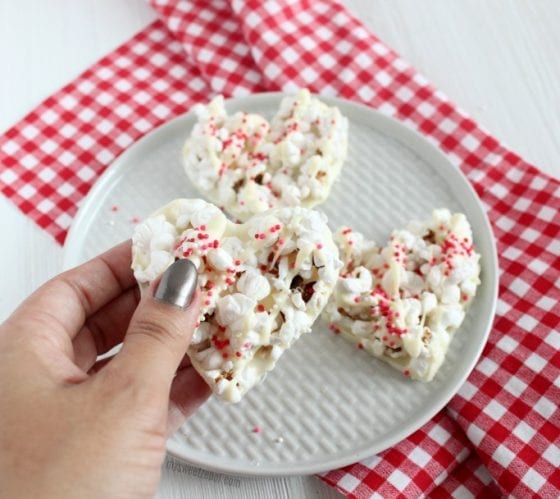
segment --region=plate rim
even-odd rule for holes
[[[235,466],[235,459],[229,459],[230,465],[213,464],[208,460],[192,458],[176,448],[175,442],[168,438],[166,446],[167,452],[175,458],[191,464],[211,471],[242,476],[271,476],[306,475],[324,472],[354,463],[388,449],[409,436],[423,426],[448,404],[451,399],[455,396],[478,362],[489,337],[496,311],[499,285],[499,270],[495,238],[485,209],[474,188],[462,171],[450,161],[447,155],[428,138],[420,133],[408,123],[387,115],[376,109],[342,98],[317,95],[327,104],[337,106],[347,116],[352,112],[374,116],[373,127],[378,128],[382,124],[382,132],[402,144],[441,174],[445,164],[454,174],[468,191],[471,199],[482,217],[483,227],[478,226],[478,231],[484,234],[487,239],[489,254],[484,254],[484,260],[491,259],[485,266],[486,270],[491,269],[490,275],[485,274],[491,300],[488,310],[481,342],[464,371],[453,387],[437,397],[435,403],[430,405],[410,422],[399,430],[377,441],[375,445],[354,453],[347,451],[340,457],[304,465],[295,463],[286,466],[281,463],[270,463],[264,466]],[[194,114],[192,107],[188,111],[171,119],[155,128],[133,143],[108,166],[95,182],[88,193],[81,202],[67,235],[63,249],[63,267],[66,269],[80,263],[74,247],[79,239],[79,230],[83,231],[83,223],[88,214],[88,206],[92,200],[103,194],[104,188],[120,170],[120,164],[126,164],[137,148],[165,133],[169,129],[175,127]],[[252,105],[277,103],[289,93],[279,92],[264,92],[236,98],[225,99],[226,107],[242,108],[246,102]],[[388,133],[385,127],[396,130],[396,134]],[[428,161],[425,156],[432,156],[436,161]]]

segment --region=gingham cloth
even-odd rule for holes
[[[25,213],[62,243],[79,203],[101,172],[127,147],[153,128],[217,93],[234,96],[265,90],[291,91],[303,86],[323,95],[336,95],[361,102],[407,123],[445,151],[452,162],[466,174],[485,206],[497,240],[500,266],[500,288],[496,321],[480,362],[448,407],[417,432],[391,449],[363,461],[322,475],[322,479],[351,497],[432,495],[439,498],[454,494],[558,497],[560,493],[560,239],[560,182],[541,173],[490,136],[334,0],[261,1],[257,0],[203,0],[183,1],[161,0],[153,3],[161,18],[46,100],[0,138],[0,189]]]

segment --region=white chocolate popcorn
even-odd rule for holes
[[[446,208],[433,211],[431,219],[423,222],[411,222],[406,229],[393,231],[387,246],[380,248],[344,226],[335,233],[335,241],[339,247],[343,266],[338,283],[323,315],[332,330],[414,379],[425,381],[432,380],[443,362],[454,331],[460,326],[465,316],[465,309],[474,296],[479,282],[479,255],[475,252],[470,225],[462,213],[451,214]]]
[[[238,112],[230,116],[225,110],[223,97],[217,97],[206,106],[196,105],[195,110],[198,120],[183,148],[183,158],[185,170],[189,179],[199,192],[237,219],[244,221],[253,215],[276,207],[291,206],[313,207],[325,201],[347,155],[348,131],[348,121],[337,108],[328,106],[305,90],[300,90],[296,95],[284,98],[276,115],[270,123],[261,115]]]
[[[177,199],[165,206],[135,228],[132,251],[134,275],[143,289],[177,259],[188,258],[197,265],[202,307],[199,323],[188,351],[192,364],[203,377],[218,397],[229,402],[238,402],[248,390],[260,382],[275,365],[279,357],[304,333],[310,332],[313,323],[326,304],[337,281],[341,264],[336,247],[323,215],[305,208],[279,208],[253,217],[243,224],[230,223],[221,211],[213,205],[200,200]]]

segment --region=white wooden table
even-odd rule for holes
[[[394,48],[464,109],[509,146],[549,174],[560,177],[560,62],[557,51],[560,44],[560,3],[556,0],[475,0],[451,2],[447,0],[343,0],[380,38]],[[154,15],[143,0],[51,0],[47,2],[36,0],[0,0],[0,133],[55,90],[154,19]],[[2,232],[0,275],[3,290],[0,294],[0,320],[4,319],[27,294],[61,269],[61,248],[4,198],[0,197],[0,225]],[[312,477],[291,477],[272,479],[244,479],[209,473],[179,464],[167,463],[158,498],[258,498],[286,497],[334,498],[340,495]]]

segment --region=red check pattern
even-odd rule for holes
[[[207,99],[210,90],[197,68],[187,63],[181,46],[161,22],[155,22],[128,42],[102,59],[72,82],[44,101],[17,124],[0,137],[0,188],[3,194],[10,199],[25,213],[62,243],[80,201],[89,190],[93,182],[122,151],[147,132],[173,117],[186,111],[196,102]]]
[[[61,242],[81,199],[108,164],[139,137],[217,91],[232,97],[266,89],[293,90],[302,86],[324,95],[337,95],[370,105],[411,125],[445,151],[470,180],[484,204],[496,235],[501,271],[499,304],[494,328],[480,362],[447,409],[407,439],[382,454],[324,475],[322,479],[352,497],[470,494],[557,497],[560,493],[560,213],[560,182],[544,175],[491,137],[333,0],[295,0],[278,2],[250,0],[162,0],[153,2],[161,18],[52,96],[0,138],[0,190],[24,212]]]
[[[500,490],[476,454],[475,453],[454,469],[452,473],[438,486],[430,492],[429,496],[433,499],[445,499],[451,497],[465,497],[496,498],[502,495]]]

